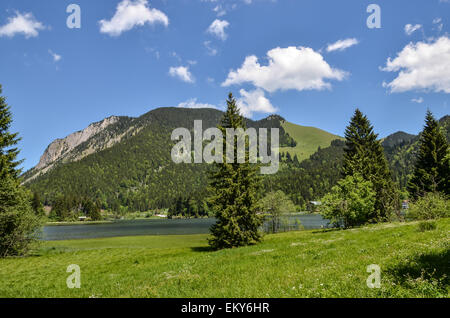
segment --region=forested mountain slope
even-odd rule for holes
[[[104,129],[97,131],[80,143],[69,143],[75,139],[72,135],[56,141],[48,147],[39,165],[23,175],[25,184],[41,196],[47,204],[52,204],[59,195],[68,195],[80,197],[89,197],[100,202],[104,208],[116,209],[122,206],[134,210],[168,207],[178,197],[203,198],[207,183],[207,164],[174,164],[171,158],[171,150],[175,142],[170,139],[173,129],[183,127],[193,130],[194,120],[202,120],[204,130],[211,127],[216,127],[223,115],[221,111],[212,109],[157,108],[137,118],[122,117],[107,125],[103,123]],[[247,120],[247,126],[257,128],[280,128],[280,146],[296,146],[295,142],[284,130],[282,126],[284,119],[277,115],[273,115],[258,121]],[[52,151],[55,145],[65,145],[64,151]],[[87,135],[86,131],[75,133],[78,135]]]
[[[90,125],[87,131],[82,131],[61,140],[56,141],[50,145],[37,167],[24,174],[25,184],[40,195],[46,204],[52,205],[59,196],[87,197],[97,201],[105,209],[118,210],[122,209],[146,211],[150,209],[171,207],[176,202],[193,201],[197,206],[204,205],[208,182],[207,173],[209,168],[207,164],[174,164],[171,158],[171,150],[175,142],[169,139],[174,128],[184,127],[193,131],[194,120],[202,120],[204,130],[210,127],[216,127],[223,115],[221,111],[208,109],[158,108],[136,118],[124,117],[112,117],[101,122]],[[342,138],[313,127],[303,127],[288,122],[278,115],[272,115],[264,119],[257,121],[247,120],[247,127],[262,128],[280,128],[281,164],[278,174],[264,176],[264,191],[281,189],[291,197],[296,204],[305,209],[309,201],[317,200],[331,189],[341,177],[340,170],[344,145]],[[418,143],[418,136],[398,132],[383,139],[383,145],[395,179],[404,188],[413,165]],[[449,137],[450,123],[450,116],[445,116],[439,121]],[[51,152],[52,144],[59,152],[59,157],[57,151]],[[60,150],[56,146],[64,145]]]

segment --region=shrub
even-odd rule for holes
[[[437,226],[436,222],[432,221],[423,221],[418,224],[418,229],[420,232],[431,231],[429,230],[434,230],[438,227]]]
[[[324,218],[328,219],[335,224],[346,228],[363,224],[368,222],[375,209],[375,198],[376,194],[370,181],[365,181],[360,175],[356,174],[357,175],[347,177],[338,182],[338,184],[332,188],[331,192],[322,199],[322,203],[320,210]]]
[[[407,215],[408,218],[416,220],[428,220],[446,217],[450,217],[450,207],[449,200],[443,194],[436,192],[430,192],[419,198],[414,202],[410,206]]]

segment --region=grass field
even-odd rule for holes
[[[300,161],[307,159],[314,153],[316,152],[319,146],[323,148],[330,146],[331,142],[336,139],[342,139],[341,137],[331,134],[323,130],[313,127],[300,126],[289,122],[284,122],[282,125],[285,130],[297,143],[296,147],[281,147],[280,150],[281,153],[285,152],[289,152],[294,158],[295,153]]]
[[[0,259],[0,297],[7,297],[331,297],[449,297],[449,241],[450,219],[438,220],[436,230],[420,232],[417,223],[389,223],[348,230],[320,230],[292,232],[266,236],[260,245],[212,252],[207,250],[206,235],[128,237],[85,240],[46,242],[30,257]],[[365,270],[369,264],[378,264],[381,269],[381,289],[369,289],[365,281],[369,275]],[[65,282],[70,273],[65,273],[69,264],[78,264],[81,269],[81,289],[68,289]]]

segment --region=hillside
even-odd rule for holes
[[[320,199],[324,195],[329,192],[341,177],[342,160],[344,149],[344,141],[338,139],[331,142],[330,146],[325,148],[321,148],[307,159],[299,163],[293,162],[286,162],[282,164],[278,173],[273,175],[267,176],[264,183],[266,191],[281,190],[290,196],[294,203],[304,210],[308,208],[308,202]]]
[[[291,123],[287,121],[283,121],[282,125],[287,134],[293,138],[296,142],[296,146],[292,147],[282,147],[279,152],[289,152],[293,158],[296,154],[299,161],[302,161],[308,158],[314,153],[318,150],[318,147],[324,148],[330,146],[332,141],[338,139],[342,139],[342,137],[335,135],[329,133],[323,130],[314,127],[310,127],[302,126]]]
[[[418,150],[420,134],[416,136],[403,133],[396,133],[384,139],[383,144],[388,161],[393,172],[394,179],[399,183],[402,188],[406,187],[407,182],[414,166],[414,161]],[[450,141],[450,116],[446,115],[439,120],[439,124],[442,128],[448,140]]]
[[[221,111],[211,109],[157,108],[137,118],[116,118],[114,122],[107,124],[103,121],[91,125],[86,129],[54,142],[45,151],[38,166],[25,173],[23,177],[26,185],[39,194],[46,204],[51,204],[61,195],[80,197],[89,197],[99,202],[103,208],[118,210],[122,208],[143,211],[153,208],[167,208],[179,197],[192,199],[202,205],[206,190],[208,165],[204,164],[185,164],[177,165],[172,162],[170,155],[174,142],[169,139],[174,128],[185,127],[192,131],[194,120],[202,119],[204,128],[216,127],[223,115]],[[284,119],[276,114],[258,121],[246,120],[247,127],[262,128],[280,128],[280,146],[295,146],[296,142],[283,128]],[[312,152],[323,144],[323,138],[314,138],[310,131],[308,141],[303,143]],[[104,129],[91,129],[100,126]]]
[[[158,108],[136,118],[118,117],[90,125],[87,129],[55,141],[47,148],[38,166],[24,174],[25,184],[40,195],[47,205],[53,205],[56,199],[62,196],[77,197],[88,197],[98,202],[102,208],[117,211],[144,211],[160,208],[171,208],[177,203],[184,202],[188,215],[207,213],[205,203],[208,180],[207,175],[209,167],[205,164],[185,164],[177,165],[172,162],[170,155],[174,142],[170,140],[171,131],[179,127],[186,127],[192,131],[194,120],[202,119],[204,128],[217,126],[223,112],[213,109]],[[291,158],[283,157],[279,172],[275,175],[265,176],[263,184],[265,191],[282,190],[302,209],[306,209],[309,201],[317,200],[329,191],[341,177],[340,170],[344,145],[341,138],[316,128],[299,126],[288,122],[278,115],[272,115],[256,122],[248,119],[246,123],[248,127],[280,128],[280,139],[281,151],[289,152]],[[398,132],[385,138],[382,142],[395,179],[404,188],[412,168],[419,137],[402,132]],[[450,129],[450,115],[439,120],[448,137]],[[292,160],[296,154],[299,161]]]
[[[207,235],[150,236],[47,242],[30,257],[0,259],[0,297],[175,297],[179,298],[206,297],[232,298],[237,297],[400,297],[449,297],[449,262],[448,235],[450,228],[450,219],[437,220],[437,230],[419,232],[417,223],[386,223],[348,230],[319,230],[291,232],[266,236],[261,244],[246,247],[207,252]],[[69,289],[66,285],[68,274],[65,269],[75,261],[82,271],[82,289]],[[368,288],[366,282],[369,275],[366,270],[370,264],[377,264],[381,270],[381,288]]]
[[[133,119],[129,117],[124,117],[112,116],[101,121],[91,124],[86,128],[80,131],[71,134],[64,138],[54,140],[46,149],[40,159],[39,163],[32,169],[28,171],[22,176],[25,182],[29,181],[40,175],[44,174],[56,165],[60,163],[65,163],[80,160],[89,155],[111,147],[126,137],[138,131],[139,127],[133,126]]]
[[[334,140],[329,147],[321,148],[307,159],[299,163],[292,162],[283,164],[280,170],[276,175],[268,176],[265,185],[266,191],[279,189],[290,195],[295,204],[299,205],[302,209],[307,208],[308,202],[320,199],[324,194],[328,193],[341,177],[341,169],[345,143],[341,140]],[[419,136],[408,134],[403,132],[399,132],[386,137],[382,141],[386,156],[392,171],[393,177],[399,184],[401,189],[405,189],[409,176],[412,172],[414,165],[414,160],[418,146]],[[449,139],[450,134],[450,116],[445,116],[438,121]]]

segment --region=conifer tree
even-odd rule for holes
[[[356,174],[361,175],[364,180],[371,182],[376,193],[375,207],[374,211],[369,217],[371,222],[388,219],[393,211],[398,207],[398,198],[395,194],[397,191],[393,183],[387,160],[386,160],[381,142],[377,140],[378,136],[373,130],[373,127],[367,117],[357,108],[345,132],[346,142],[344,150],[343,173],[343,177],[352,176]]]
[[[15,147],[19,140],[16,133],[11,133],[9,129],[11,125],[12,119],[10,108],[6,103],[6,98],[0,95],[0,258],[1,257],[24,254],[35,239],[36,231],[40,224],[39,219],[34,213],[30,203],[31,194],[21,186],[19,176],[21,171],[16,167],[21,163],[17,159],[19,150]],[[0,84],[0,94],[2,93],[2,88]]]
[[[288,151],[286,154],[286,161],[287,163],[291,163],[292,162],[292,158],[290,153]]]
[[[42,216],[45,214],[44,209],[39,196],[37,192],[33,192],[33,196],[31,202],[33,210],[37,216]]]
[[[83,204],[83,212],[88,216],[94,221],[102,219],[101,218],[101,214],[100,209],[97,204],[93,202],[90,198],[86,198]]]
[[[218,127],[221,131],[223,135],[223,163],[214,163],[215,166],[210,175],[210,189],[212,193],[209,201],[217,219],[216,224],[212,226],[211,231],[212,237],[209,241],[210,246],[215,249],[228,248],[248,245],[256,243],[261,240],[261,234],[259,229],[263,221],[261,216],[256,215],[259,207],[258,198],[258,194],[260,187],[260,179],[256,165],[248,162],[248,151],[246,146],[246,158],[245,163],[227,163],[226,158],[226,128],[245,128],[244,118],[240,115],[236,102],[230,92],[227,102],[227,109],[222,120]],[[236,157],[237,144],[235,136],[233,143],[234,152]]]
[[[429,109],[426,115],[425,126],[421,134],[419,144],[419,148],[413,174],[408,183],[408,190],[412,197],[416,199],[417,197],[422,196],[429,192],[441,192],[446,195],[450,195],[450,151],[449,144],[437,121],[435,119]]]

